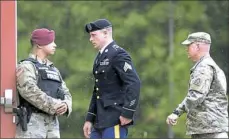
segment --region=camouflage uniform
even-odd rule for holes
[[[187,131],[186,133],[189,135],[191,134],[193,138],[198,137],[214,137],[212,133],[217,133],[228,132],[228,101],[226,93],[227,88],[226,79],[223,71],[221,70],[210,56],[204,56],[191,68],[191,72],[189,86],[188,94],[180,105],[172,112],[180,116],[185,112],[187,112],[187,119],[186,123]]]
[[[22,68],[23,72],[17,77],[17,89],[21,96],[34,106],[49,114],[39,113],[32,113],[30,120],[28,124],[28,130],[26,131],[22,131],[21,126],[18,125],[16,129],[16,138],[60,138],[59,125],[58,119],[55,115],[56,110],[60,104],[64,102],[68,105],[68,109],[66,113],[68,117],[69,116],[72,110],[72,97],[64,81],[62,83],[62,87],[65,93],[65,100],[56,99],[49,96],[45,93],[40,90],[37,85],[37,76],[38,72],[36,68],[32,62],[28,61],[23,61],[22,63],[18,65],[18,68]],[[49,66],[53,63],[47,60],[45,64]],[[32,58],[36,59],[36,55],[30,54],[29,57]],[[37,59],[40,63],[44,63],[41,60]],[[59,72],[57,69],[56,70]]]
[[[193,133],[192,138],[228,138],[228,136],[226,132],[222,132],[220,133],[213,133],[199,134],[194,134]]]

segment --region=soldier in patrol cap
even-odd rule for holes
[[[133,117],[137,107],[139,99],[140,89],[140,80],[138,75],[133,65],[130,55],[122,48],[118,46],[112,37],[112,23],[105,19],[99,19],[95,21],[85,25],[85,31],[90,34],[90,41],[93,45],[95,49],[99,51],[97,56],[95,59],[93,67],[94,83],[94,89],[88,111],[86,116],[86,120],[83,128],[85,137],[88,138],[127,138],[128,126],[133,124]]]
[[[187,95],[184,99],[172,113],[167,118],[166,123],[172,125],[176,125],[178,119],[183,113],[187,113],[187,117],[186,126],[187,130],[186,134],[189,135],[193,138],[228,138],[227,131],[228,133],[228,99],[226,94],[227,90],[227,85],[225,75],[224,73],[211,57],[209,52],[211,43],[211,38],[209,34],[204,32],[197,32],[189,35],[187,39],[181,43],[186,47],[188,53],[188,57],[196,63],[191,69],[189,87]]]
[[[25,107],[27,111],[27,118],[28,126],[27,131],[23,131],[20,125],[17,125],[16,132],[16,138],[60,138],[59,124],[57,116],[64,115],[69,116],[72,110],[72,97],[64,81],[63,80],[59,71],[52,62],[47,59],[48,56],[54,54],[56,49],[55,38],[55,33],[53,30],[49,30],[45,28],[41,28],[33,31],[30,39],[32,47],[32,51],[27,59],[22,60],[19,64],[17,68],[17,72],[16,76],[17,82],[17,89],[19,96],[20,103],[19,107]]]

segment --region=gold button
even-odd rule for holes
[[[99,89],[100,88],[96,88],[97,92]]]
[[[97,79],[94,81],[98,82],[98,79]]]
[[[95,74],[99,73],[97,72],[99,71],[95,71]]]
[[[98,99],[101,97],[97,96],[97,100]]]

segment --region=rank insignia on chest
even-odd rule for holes
[[[109,59],[106,59],[101,62],[100,61],[100,65],[109,65]]]

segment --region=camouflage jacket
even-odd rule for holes
[[[226,78],[224,72],[221,70],[210,56],[203,56],[191,69],[189,87],[188,94],[179,106],[175,109],[174,113],[180,116],[185,112],[187,113],[187,120],[186,122],[187,134],[200,134],[207,133],[224,132],[228,132],[228,99],[226,94],[227,88]]]
[[[37,76],[38,72],[35,66],[32,62],[28,61],[24,61],[20,63],[17,68],[19,68],[23,69],[23,72],[20,74],[19,75],[16,80],[17,82],[17,90],[22,97],[30,103],[39,109],[40,109],[51,115],[54,115],[56,111],[56,110],[61,103],[64,102],[66,103],[68,107],[67,116],[69,116],[72,110],[72,97],[64,81],[62,83],[62,89],[64,90],[65,94],[65,100],[56,99],[49,96],[44,92],[39,89],[37,85]],[[46,59],[45,65],[46,63],[48,67],[49,66],[53,63],[47,60]],[[31,54],[28,56],[35,59],[36,57],[35,55]],[[41,64],[42,62],[42,61],[38,59],[37,59]],[[59,72],[57,68],[56,70]]]

